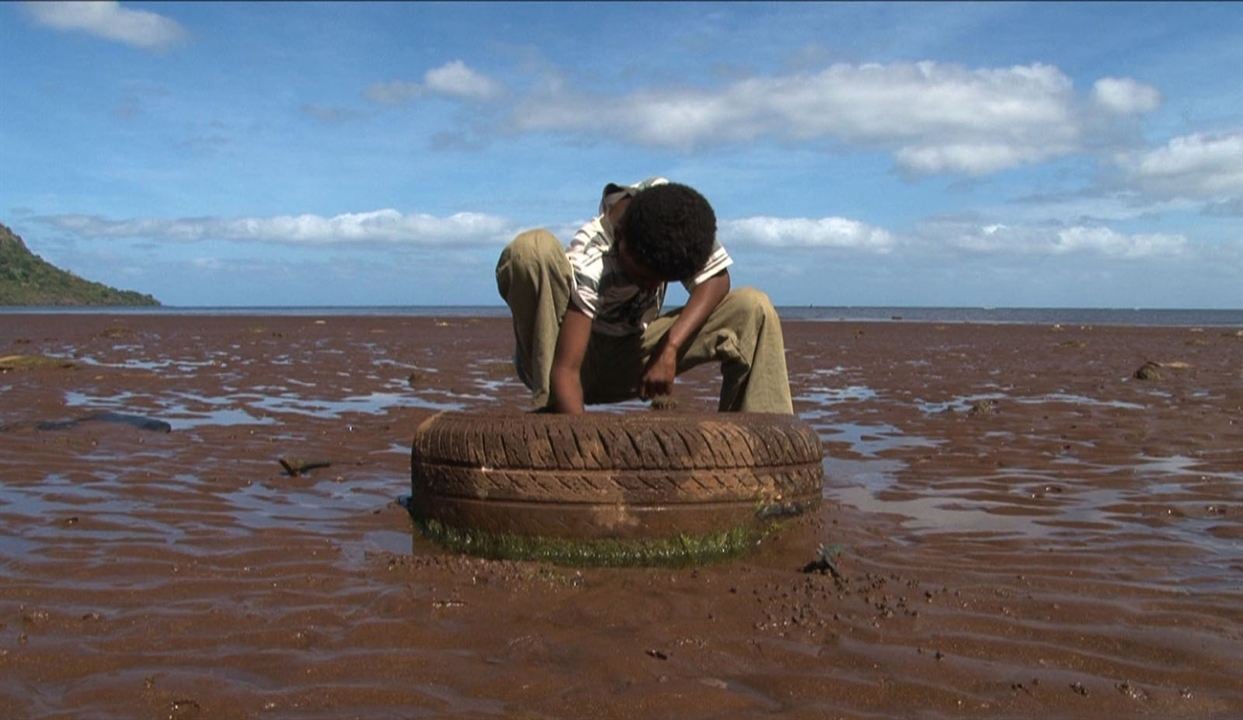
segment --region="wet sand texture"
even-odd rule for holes
[[[509,366],[511,332],[502,319],[0,315],[0,357],[25,355],[73,361],[0,370],[0,718],[389,718],[448,717],[1243,718],[1243,339],[1236,328],[1135,328],[792,322],[784,324],[796,410],[824,440],[825,500],[817,514],[788,527],[739,559],[692,569],[570,568],[541,563],[481,560],[446,552],[412,532],[410,516],[394,501],[407,490],[413,429],[439,409],[520,408],[526,399]],[[701,367],[679,382],[679,412],[713,408],[717,371]],[[106,412],[167,422],[170,432],[101,419]],[[278,459],[309,458],[331,464],[291,475]],[[1158,364],[1158,379],[1134,376],[1147,360]]]

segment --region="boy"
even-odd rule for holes
[[[733,261],[716,239],[716,219],[710,204],[695,189],[657,177],[627,187],[610,183],[604,189],[598,216],[578,230],[567,250],[546,229],[520,233],[502,253],[496,271],[499,292],[512,311],[516,341],[515,366],[539,410],[575,414],[584,413],[584,405],[672,395],[676,375],[704,362],[720,361],[723,373],[719,410],[793,413],[779,319],[766,295],[749,287],[731,291],[728,269]],[[668,281],[681,281],[690,293],[687,306],[659,315]]]

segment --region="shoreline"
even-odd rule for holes
[[[1219,308],[1035,308],[832,306],[777,306],[778,313],[785,322],[834,322],[933,323],[975,325],[1076,325],[1110,327],[1182,327],[1243,328],[1243,309]],[[467,318],[482,319],[509,318],[509,310],[504,306],[362,306],[184,307],[165,306],[20,307],[0,307],[0,317],[27,315],[86,315],[90,316],[113,315],[118,317],[167,316],[262,318],[280,317]]]

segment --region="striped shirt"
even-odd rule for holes
[[[622,336],[642,332],[660,313],[667,285],[662,283],[652,290],[646,290],[628,280],[620,266],[614,246],[613,229],[607,213],[622,198],[632,196],[642,189],[669,183],[665,178],[655,177],[627,186],[610,184],[604,188],[599,215],[576,231],[566,253],[573,270],[571,298],[576,307],[593,320],[592,331],[614,336]],[[731,265],[733,261],[715,237],[713,247],[705,266],[692,278],[682,283],[688,292]]]

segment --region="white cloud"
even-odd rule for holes
[[[720,221],[719,234],[726,248],[797,249],[852,254],[860,256],[942,255],[947,251],[993,256],[1094,256],[1132,260],[1180,255],[1192,249],[1183,234],[1125,234],[1102,224],[1012,223],[949,218],[930,218],[905,235],[855,220],[839,217],[810,218],[752,217]],[[30,218],[82,239],[137,239],[162,242],[230,241],[248,243],[274,243],[309,246],[437,247],[444,251],[501,247],[521,229],[515,224],[498,216],[465,212],[443,217],[421,214],[403,214],[393,209],[344,214],[328,217],[310,214],[256,218],[110,219],[88,215],[61,215]],[[578,223],[550,226],[559,238],[569,239]]]
[[[916,233],[915,240],[928,246],[956,249],[976,254],[999,255],[1043,255],[1050,256],[1092,254],[1110,258],[1134,260],[1183,254],[1188,248],[1187,238],[1180,234],[1124,234],[1103,225],[1075,225],[1071,226],[1006,224],[951,220],[934,220],[923,223]]]
[[[1043,160],[1050,156],[1050,148],[1028,147],[998,143],[991,144],[979,142],[964,144],[951,144],[900,148],[895,154],[900,166],[919,173],[934,173],[946,171],[956,171],[974,175],[985,174]],[[1052,154],[1062,154],[1068,150],[1064,149]]]
[[[1154,88],[1137,82],[1129,78],[1120,78],[1104,77],[1094,83],[1092,95],[1094,102],[1106,109],[1117,114],[1136,114],[1150,112],[1159,107],[1161,100],[1160,93]]]
[[[1208,135],[1199,133],[1172,138],[1166,145],[1141,153],[1122,156],[1119,161],[1128,181],[1142,191],[1158,198],[1181,198],[1202,201],[1212,204],[1231,205],[1243,202],[1243,131],[1230,134]]]
[[[144,49],[164,49],[177,41],[186,33],[178,23],[168,18],[152,12],[125,8],[114,0],[102,0],[86,2],[29,2],[24,6],[38,24],[64,31],[79,31]]]
[[[741,79],[719,89],[640,90],[621,97],[593,96],[554,86],[517,104],[510,122],[523,131],[564,131],[620,138],[649,145],[689,149],[705,144],[771,137],[796,140],[825,138],[894,152],[900,167],[920,173],[951,172],[979,175],[1057,157],[1082,149],[1088,128],[1100,125],[1084,115],[1091,107],[1077,101],[1072,81],[1056,67],[1040,64],[1002,68],[971,69],[956,65],[928,61],[916,63],[872,64],[835,64],[819,72]],[[1132,113],[1148,108],[1150,88],[1126,79],[1110,78],[1099,92],[1112,103],[1110,116],[1126,101]]]
[[[894,237],[887,231],[861,222],[838,217],[812,219],[804,218],[782,218],[760,216],[721,222],[719,235],[727,247],[731,245],[794,248],[841,248],[883,253],[891,251],[895,244]]]
[[[270,242],[309,245],[350,244],[403,244],[447,246],[497,246],[509,240],[514,233],[508,222],[502,218],[478,213],[458,213],[444,218],[425,214],[403,214],[391,208],[369,212],[344,214],[328,217],[309,214],[260,218],[219,219],[213,218],[112,220],[96,216],[66,215],[42,217],[40,221],[83,238],[137,238],[162,241],[189,242],[207,240]]]
[[[453,60],[441,66],[427,71],[421,83],[399,80],[371,84],[364,93],[367,98],[380,104],[402,104],[426,94],[436,94],[463,100],[486,101],[501,95],[501,87],[496,81],[472,69],[460,60]]]
[[[1085,250],[1112,257],[1131,259],[1182,254],[1188,242],[1182,234],[1123,234],[1106,227],[1093,227],[1075,226],[1059,230],[1055,235],[1055,239],[1049,246],[1052,254],[1062,254]]]
[[[468,67],[461,60],[454,60],[440,67],[430,70],[425,74],[424,81],[429,91],[466,99],[487,100],[498,94],[500,88],[494,81]]]

